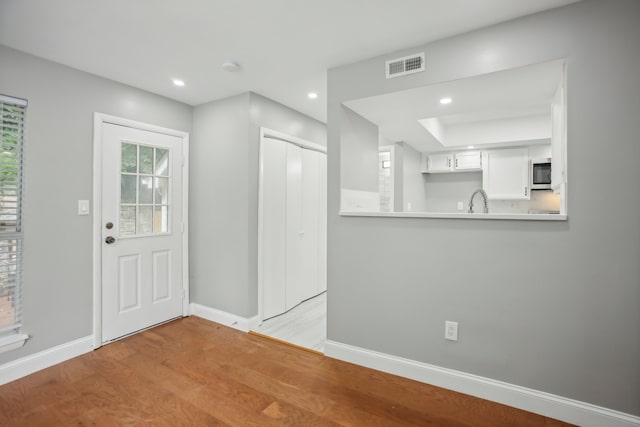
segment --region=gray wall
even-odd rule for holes
[[[249,93],[194,107],[190,155],[190,300],[196,303],[241,315],[248,315],[247,301],[250,287],[247,260],[249,256],[249,143]]]
[[[345,161],[342,165],[341,178],[342,188],[352,190],[378,192],[378,176],[379,144],[378,127],[374,124],[347,107],[342,106],[340,118],[340,128],[341,136],[340,155]]]
[[[327,141],[326,124],[321,122],[254,92],[250,92],[251,145],[254,149],[252,151],[255,155],[259,146],[259,128],[263,127],[307,140],[323,146],[327,146]],[[258,165],[258,156],[248,159],[252,165]],[[257,180],[257,166],[255,169],[255,176]]]
[[[329,139],[329,248],[328,339],[515,384],[640,416],[640,210],[639,182],[640,88],[639,82],[640,2],[632,0],[587,1],[329,71],[328,135]],[[568,222],[399,218],[339,217],[340,161],[340,114],[343,101],[564,57],[568,60]],[[384,61],[425,49],[428,71],[401,78],[384,80]],[[459,342],[448,342],[443,339],[444,320],[459,321]],[[379,251],[380,240],[393,250],[393,256]]]
[[[23,330],[31,336],[22,349],[0,354],[0,364],[64,343],[93,334],[92,299],[92,216],[77,216],[77,199],[92,199],[93,112],[100,112],[188,132],[191,130],[192,107],[177,102],[13,50],[0,45],[0,93],[27,99],[29,103],[26,117],[24,230],[25,236],[24,259]]]
[[[234,97],[198,106],[194,109],[193,132],[191,143],[190,251],[191,301],[200,304],[244,317],[255,316],[258,311],[257,261],[259,129],[264,127],[326,146],[326,125],[298,112],[255,93],[246,93]]]

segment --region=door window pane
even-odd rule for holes
[[[157,234],[169,232],[169,216],[170,184],[169,168],[170,150],[163,148],[144,146],[129,142],[123,142],[121,146],[120,203],[120,215],[119,236],[124,237],[131,237]]]
[[[160,148],[155,148],[155,175],[160,176],[167,176],[169,168],[169,150]]]
[[[136,204],[136,183],[137,177],[134,175],[126,175],[122,174],[121,177],[121,204]]]
[[[152,206],[138,206],[137,225],[136,235],[146,234],[150,234],[153,232],[152,211]]]
[[[168,178],[164,178],[156,177],[154,178],[155,198],[154,203],[159,204],[168,204]]]
[[[153,204],[153,177],[149,176],[139,176],[139,197],[138,204]]]
[[[154,233],[164,233],[168,232],[168,206],[154,206]]]
[[[123,143],[121,149],[121,172],[133,173],[137,173],[137,145],[127,143]]]
[[[153,147],[140,146],[139,148],[140,158],[139,173],[144,174],[153,174],[153,164],[154,166],[153,157]]]
[[[121,206],[120,211],[120,236],[134,236],[136,233],[136,206]]]

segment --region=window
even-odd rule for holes
[[[9,350],[22,346],[27,336],[21,334],[21,304],[23,231],[22,227],[23,163],[24,123],[27,101],[0,95],[0,252],[0,352]]]
[[[169,150],[163,148],[146,146],[124,141],[121,145],[121,185],[120,208],[120,237],[132,237],[167,233],[169,229]]]

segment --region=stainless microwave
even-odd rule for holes
[[[532,159],[531,162],[530,172],[531,170],[530,179],[530,185],[531,190],[544,190],[551,189],[551,158],[544,158],[542,159]]]

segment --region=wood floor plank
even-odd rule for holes
[[[409,407],[404,404],[403,393],[390,401],[388,393],[383,397],[368,393],[363,393],[350,385],[361,382],[357,375],[344,376],[350,380],[346,382],[328,380],[323,374],[323,369],[318,369],[311,373],[299,372],[287,365],[280,365],[281,361],[277,360],[259,360],[250,365],[254,372],[269,378],[275,378],[281,383],[318,396],[326,396],[334,404],[329,408],[321,408],[318,413],[339,422],[346,422],[350,420],[352,412],[367,413],[369,417],[379,420],[384,420],[384,424],[411,425],[426,425],[431,420],[438,419],[432,415],[427,419],[424,415],[424,405],[416,408]],[[347,414],[342,414],[336,410],[336,402],[346,402],[351,402]],[[312,411],[317,411],[319,408],[307,408]]]
[[[548,426],[560,427],[568,424],[495,403],[332,359],[248,334],[195,317],[175,321],[121,340],[89,353],[0,387],[0,425],[5,426],[260,426],[492,426]]]
[[[366,409],[370,414],[374,414],[386,420],[395,419],[399,422],[416,425],[428,422],[420,414],[433,407],[435,414],[447,411],[454,413],[464,407],[477,414],[472,424],[492,426],[496,423],[491,415],[486,421],[482,421],[486,401],[435,387],[430,387],[421,383],[375,371],[365,370],[358,366],[325,358],[326,363],[316,366],[311,370],[298,370],[299,366],[281,358],[256,360],[251,361],[242,357],[238,360],[245,365],[250,365],[252,370],[265,376],[274,378],[285,384],[320,395],[329,396],[332,400],[355,402],[362,407],[354,406],[349,409]],[[542,416],[532,424],[528,421],[524,423],[519,422],[518,415],[525,414],[526,419],[534,418],[532,414],[528,414],[505,406],[502,413],[503,425],[534,425],[543,423]],[[437,419],[438,415],[430,415],[431,419]],[[398,396],[390,401],[389,396]]]

